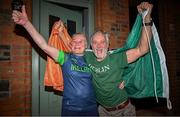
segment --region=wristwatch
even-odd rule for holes
[[[144,25],[147,26],[152,26],[153,25],[153,21],[151,19],[150,22],[145,22]]]

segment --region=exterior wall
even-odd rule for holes
[[[0,104],[1,106],[0,111],[0,115],[10,115],[8,116],[15,115],[21,116],[24,115],[30,115],[31,113],[31,46],[28,40],[29,38],[27,34],[22,27],[18,26],[14,24],[11,18],[11,1],[13,0],[1,0],[0,3],[0,57],[0,83],[1,81],[0,90]],[[29,17],[31,17],[31,0],[27,0],[24,2],[28,5],[26,7]],[[25,35],[25,37],[24,37],[20,35]]]
[[[12,22],[11,17],[11,0],[0,0],[0,63],[0,106],[1,104],[0,113],[1,116],[6,115],[14,115],[22,116],[26,115],[31,116],[31,46],[29,42],[29,37],[22,27],[18,27]],[[159,29],[162,45],[166,55],[170,81],[170,100],[171,98],[173,108],[172,113],[168,113],[171,115],[180,115],[180,100],[179,102],[180,95],[179,86],[180,82],[179,77],[180,79],[180,50],[178,47],[180,44],[179,37],[180,29],[180,17],[178,11],[180,11],[179,2],[170,0],[164,0],[162,5],[162,1],[158,1],[159,14]],[[95,0],[95,29],[101,29],[111,34],[110,43],[110,49],[121,47],[124,43],[128,34],[129,30],[129,9],[128,0]],[[32,16],[32,0],[24,0],[29,18],[33,17]],[[148,112],[142,112],[142,115],[146,114]]]
[[[128,4],[128,0],[95,0],[95,26],[96,30],[98,30],[100,29],[111,34],[110,41],[110,49],[114,49],[122,46],[124,43],[127,37],[129,30],[129,13]]]

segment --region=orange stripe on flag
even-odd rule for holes
[[[63,91],[64,86],[63,79],[62,71],[61,66],[57,63],[50,57],[48,55],[47,60],[45,73],[44,80],[44,85],[47,86],[51,86],[56,90]],[[64,38],[60,38],[58,35],[58,30],[53,28],[54,29],[52,29],[50,37],[48,41],[48,45],[50,45],[56,48],[65,52],[70,52],[71,48],[70,50],[70,43],[72,39],[71,38],[68,33],[66,28],[63,29],[63,32],[65,36]]]

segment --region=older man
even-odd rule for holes
[[[135,107],[131,104],[129,98],[128,100],[128,95],[125,89],[121,89],[119,88],[119,84],[123,81],[122,76],[123,72],[127,66],[128,63],[131,63],[135,61],[140,57],[147,53],[149,49],[148,43],[148,39],[144,28],[143,26],[142,33],[138,46],[136,48],[130,49],[124,52],[115,53],[111,54],[108,52],[109,42],[109,38],[107,34],[101,31],[98,31],[93,34],[91,38],[91,44],[93,51],[94,55],[90,52],[86,52],[86,59],[89,66],[92,70],[93,76],[93,83],[95,88],[96,98],[99,104],[100,104],[99,109],[99,114],[102,116],[132,116],[136,115],[135,111]],[[151,18],[151,13],[153,5],[148,3],[149,2],[144,2],[137,6],[137,8],[140,13],[144,10],[149,10],[149,11],[145,18],[145,21],[147,32],[151,40],[152,35],[151,28],[152,23]]]

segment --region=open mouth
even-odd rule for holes
[[[99,48],[94,51],[98,54],[102,54],[104,51],[104,49]]]

